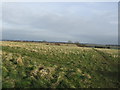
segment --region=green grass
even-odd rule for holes
[[[78,47],[74,45],[67,45],[69,46],[63,45],[59,46],[55,45],[47,45],[44,43],[36,43],[16,42],[2,42],[2,73],[2,82],[3,88],[115,88],[119,87],[120,83],[118,80],[118,51],[113,49],[98,49],[90,48]]]

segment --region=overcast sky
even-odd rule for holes
[[[19,3],[3,3],[3,30],[2,37],[3,39],[18,40],[16,39],[23,40],[36,40],[57,41],[66,41],[70,40],[74,42],[77,41],[84,43],[108,44],[117,44],[118,42],[118,3],[116,2],[89,2],[90,3],[85,2],[81,2],[77,3],[70,2],[64,3],[66,2],[56,3],[45,3],[39,2],[34,3],[26,2],[21,3],[17,2]]]

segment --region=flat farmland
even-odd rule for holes
[[[62,44],[58,45],[56,44],[38,43],[32,42],[19,42],[5,41],[1,41],[1,49],[0,47],[1,52],[0,54],[2,57],[2,87],[5,88],[115,88],[119,87],[120,83],[118,80],[118,62],[119,58],[117,49],[103,49],[83,47],[79,47],[74,44]]]

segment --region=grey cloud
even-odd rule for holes
[[[104,12],[106,13],[100,14],[98,12],[93,13],[94,16],[88,16],[90,15],[84,17],[82,16],[76,15],[77,10],[71,13],[72,12],[68,9],[65,14],[60,12],[54,11],[49,10],[49,8],[42,9],[38,9],[38,11],[34,10],[34,8],[30,9],[25,7],[19,7],[15,8],[11,6],[10,5],[11,8],[4,6],[3,9],[3,33],[3,39],[18,39],[39,40],[58,41],[66,41],[68,40],[85,42],[92,43],[98,43],[107,44],[105,43],[112,44],[116,44],[117,42],[117,24],[115,23],[117,18],[117,17],[113,12],[105,11]]]

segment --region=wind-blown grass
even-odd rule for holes
[[[78,47],[75,45],[59,45],[61,46],[53,45],[47,45],[44,43],[21,42],[2,42],[2,72],[3,70],[2,76],[3,74],[2,80],[3,88],[91,88],[107,88],[105,87],[113,88],[118,87],[120,84],[118,80],[118,50],[110,49],[96,49],[92,48]]]

